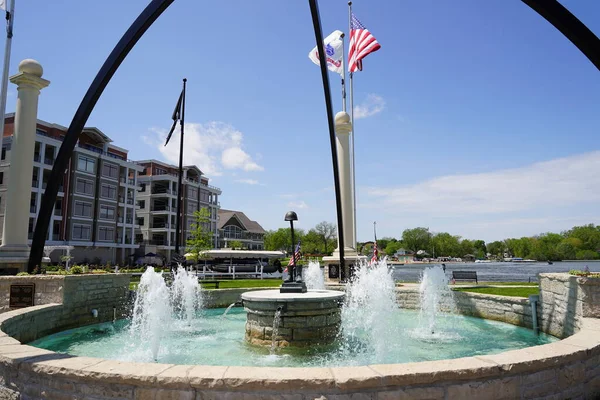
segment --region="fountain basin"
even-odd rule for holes
[[[310,290],[306,293],[280,293],[278,289],[247,292],[241,296],[247,315],[247,320],[245,328],[245,339],[249,344],[266,347],[303,347],[315,345],[326,345],[333,342],[339,332],[341,321],[341,307],[345,294],[341,292],[328,290]]]

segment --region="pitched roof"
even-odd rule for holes
[[[235,216],[248,232],[255,233],[266,233],[262,226],[255,221],[251,220],[242,212],[233,210],[219,209],[218,214],[219,218],[217,226],[217,229],[223,229],[225,225],[231,218]]]

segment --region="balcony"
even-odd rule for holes
[[[122,216],[118,216],[120,217],[117,217],[117,222],[119,223],[123,223],[124,219]]]
[[[124,203],[125,201],[125,200],[124,196],[119,196],[118,199],[119,203]]]
[[[31,213],[35,214],[36,212],[36,205],[30,205],[30,213]]]
[[[64,215],[62,213],[62,209],[55,209],[54,211],[54,215],[56,216],[60,216]]]
[[[173,191],[169,189],[164,189],[160,188],[158,189],[153,189],[151,193],[154,194],[175,194],[175,191]]]
[[[49,165],[53,165],[54,163],[54,158],[50,157],[46,157],[44,160],[44,164]]]
[[[33,180],[32,178],[32,186],[33,188],[37,188],[38,186],[38,180],[34,178]]]
[[[171,211],[171,207],[167,205],[168,206],[156,206],[151,209],[152,212]]]
[[[133,222],[133,217],[126,217],[125,221],[126,221],[127,224],[132,224]]]
[[[128,179],[127,182],[129,185],[135,185],[135,179]]]
[[[128,198],[126,201],[126,203],[132,205],[134,204],[134,200],[132,198]]]
[[[166,229],[170,228],[170,224],[167,222],[158,222],[153,224],[152,229]]]
[[[34,162],[40,162],[41,158],[40,154],[34,154]]]
[[[125,177],[120,177],[119,180],[121,183],[125,183],[127,182],[127,178]]]
[[[60,235],[55,233],[56,234],[52,234],[52,239],[50,240],[55,241],[59,241],[60,239]]]

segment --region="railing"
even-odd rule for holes
[[[126,223],[129,224],[133,223],[133,218],[131,217],[127,217],[126,219]]]
[[[54,211],[54,215],[57,216],[62,216],[62,209],[55,209]]]
[[[171,209],[171,207],[169,206],[157,206],[153,208],[152,207],[151,211],[170,211]]]
[[[124,203],[125,201],[125,200],[124,196],[120,196],[119,195],[118,200],[120,203]]]
[[[131,185],[135,185],[135,179],[128,179],[128,184]]]
[[[117,222],[119,223],[123,223],[124,219],[124,218],[120,216],[118,217],[117,218]]]
[[[171,227],[169,223],[154,223],[152,227],[152,229],[167,228]]]
[[[54,158],[46,157],[44,160],[44,164],[51,165],[55,164],[54,163]]]
[[[34,205],[30,205],[30,213],[36,213],[36,206]]]
[[[127,179],[126,177],[120,177],[119,180],[121,183],[126,183]]]
[[[34,162],[40,162],[41,158],[40,154],[34,154]]]
[[[132,205],[134,204],[134,200],[132,198],[128,198],[126,201],[126,203]]]
[[[59,187],[58,191],[60,192],[64,192],[64,186],[61,184]]]
[[[59,241],[60,239],[60,235],[58,234],[53,234],[52,237],[52,241]]]
[[[125,157],[118,155],[112,153],[106,152],[99,148],[94,146],[78,143],[78,147],[88,150],[101,155],[105,155],[110,157],[124,161],[128,161]]]
[[[174,194],[172,190],[168,189],[153,189],[151,193],[154,194]]]
[[[46,189],[47,185],[47,181],[43,182],[42,183],[42,189]]]
[[[38,186],[38,180],[36,179],[32,179],[32,186],[33,188],[37,188]]]

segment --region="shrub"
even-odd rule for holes
[[[82,274],[83,272],[83,268],[81,266],[77,265],[74,266],[70,268],[70,273],[73,274]]]
[[[599,278],[600,278],[600,273],[598,272],[594,272],[578,270],[570,270],[569,273],[571,275],[584,277]]]
[[[27,276],[31,275],[27,272],[21,272],[17,273],[17,276]]]

